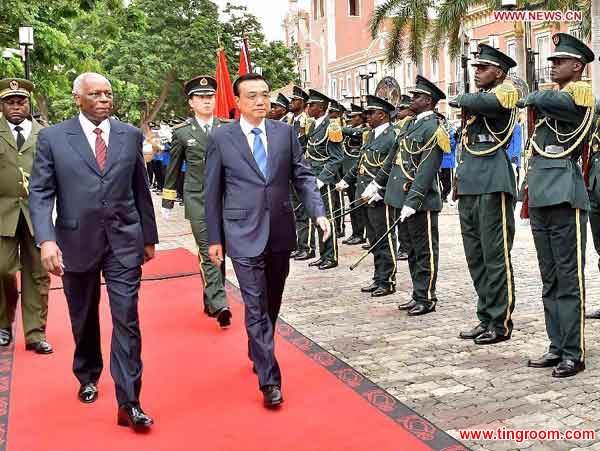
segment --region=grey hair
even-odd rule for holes
[[[97,78],[102,80],[106,82],[110,86],[111,86],[110,82],[107,78],[100,74],[92,72],[86,72],[77,76],[73,83],[72,94],[81,94],[81,88],[86,78]]]

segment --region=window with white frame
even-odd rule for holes
[[[337,99],[337,79],[332,79],[331,82],[330,91],[329,96],[332,98]]]
[[[351,16],[359,16],[360,14],[360,1],[358,0],[348,0],[348,15]]]
[[[516,43],[513,39],[512,41],[507,42],[507,49],[506,54],[511,58],[516,61],[517,60],[516,49]]]
[[[434,81],[438,81],[438,62],[434,56],[433,55],[430,57],[431,65],[431,80]]]

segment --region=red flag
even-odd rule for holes
[[[217,52],[217,65],[215,77],[217,82],[216,99],[215,116],[224,119],[229,119],[234,117],[238,117],[238,114],[233,91],[232,84],[229,73],[225,53],[223,48],[219,48]]]
[[[239,62],[238,76],[244,75],[250,72],[250,61],[248,45],[246,37],[242,40],[242,45],[240,49]]]

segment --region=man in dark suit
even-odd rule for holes
[[[142,151],[143,136],[141,130],[109,118],[112,107],[112,92],[110,82],[98,73],[83,73],[74,81],[73,96],[81,112],[78,116],[41,131],[38,140],[38,148],[31,175],[30,206],[36,241],[41,248],[42,263],[49,272],[62,277],[70,315],[75,344],[73,370],[80,383],[79,398],[84,404],[97,400],[97,382],[103,367],[101,350],[99,321],[100,277],[102,272],[107,285],[113,325],[111,348],[111,373],[115,382],[118,404],[118,424],[139,430],[148,428],[153,422],[142,410],[139,403],[142,369],[140,332],[137,306],[142,264],[154,257],[154,246],[158,241],[154,213]],[[56,224],[52,224],[52,212],[55,198],[58,212]]]
[[[290,181],[300,196],[307,210],[320,226],[326,239],[330,234],[330,228],[315,180],[302,156],[302,150],[294,128],[279,121],[265,120],[269,107],[269,87],[263,77],[257,74],[248,74],[238,78],[234,84],[234,92],[241,116],[238,122],[225,125],[214,131],[207,149],[206,178],[206,212],[209,242],[209,254],[213,263],[219,266],[223,259],[223,243],[225,242],[238,280],[245,306],[245,321],[249,342],[249,354],[254,363],[266,407],[274,407],[282,403],[280,370],[274,353],[274,330],[289,269],[289,255],[296,245],[296,237],[293,210],[290,200]]]

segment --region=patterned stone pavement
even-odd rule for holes
[[[454,207],[447,207],[440,218],[440,267],[437,291],[439,302],[435,313],[412,319],[396,309],[398,303],[409,300],[411,284],[406,262],[399,262],[397,294],[375,300],[358,289],[369,282],[372,272],[372,257],[352,272],[347,268],[360,254],[359,246],[340,245],[340,267],[326,271],[306,267],[306,262],[293,262],[287,285],[281,316],[298,330],[387,390],[399,400],[457,438],[459,430],[475,428],[488,429],[572,429],[600,431],[600,321],[589,321],[586,328],[587,370],[573,378],[558,380],[550,377],[551,369],[531,369],[526,367],[527,359],[543,353],[547,346],[541,298],[541,283],[530,228],[518,219],[513,258],[517,301],[513,317],[515,326],[512,340],[492,346],[475,346],[472,341],[457,339],[459,329],[476,325],[475,308],[476,296],[469,276],[463,251],[457,212]],[[600,450],[600,436],[594,441],[462,441],[473,450]],[[183,218],[183,207],[176,207],[169,222],[160,218],[158,197],[154,195],[161,240],[160,249],[182,246],[196,252],[189,226]],[[595,251],[588,231],[586,279],[588,309],[600,308],[600,282]],[[235,277],[229,263],[228,278],[235,283]]]

